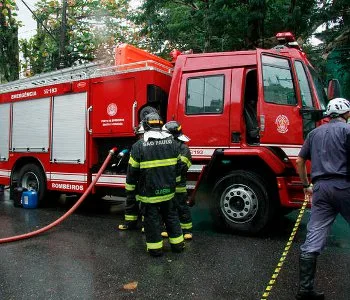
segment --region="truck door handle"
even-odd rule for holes
[[[92,111],[93,107],[94,106],[91,106],[87,109],[86,114],[86,126],[87,130],[91,135],[92,133],[92,129],[90,127],[90,112]]]
[[[263,132],[265,131],[265,115],[260,115],[260,131]]]
[[[132,106],[132,130],[134,130],[137,125],[136,122],[136,117],[137,117],[136,115],[137,111],[136,113],[137,107],[137,101],[134,101],[133,105]]]

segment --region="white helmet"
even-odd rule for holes
[[[327,116],[335,115],[339,116],[338,115],[346,114],[345,113],[350,111],[350,102],[347,100],[343,98],[335,98],[331,100],[330,100],[327,106],[326,113]]]

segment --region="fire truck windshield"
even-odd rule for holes
[[[321,109],[326,109],[328,101],[328,99],[324,88],[323,83],[319,76],[313,68],[309,66],[309,70],[312,76],[312,79],[317,93],[317,97],[318,97],[320,103]]]

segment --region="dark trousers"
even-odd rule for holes
[[[301,251],[305,253],[319,253],[324,249],[331,226],[339,212],[350,225],[350,182],[345,179],[338,179],[319,180],[314,184],[311,208],[311,213],[307,228],[307,234],[305,242],[301,247]]]
[[[175,199],[181,226],[183,233],[191,233],[192,231],[192,220],[190,208],[187,204],[187,193],[176,193]]]
[[[125,212],[125,216],[124,214],[125,220],[128,224],[129,222],[136,223],[138,219],[138,217],[140,213],[140,202],[135,199],[135,197],[132,197],[127,195],[126,201]]]
[[[169,242],[174,245],[178,244],[183,242],[183,237],[179,219],[177,211],[175,206],[173,200],[156,203],[144,203],[142,204],[144,211],[144,225],[147,249],[161,249],[163,245],[163,240],[161,234],[162,227],[161,220],[163,220],[165,224],[169,237]]]

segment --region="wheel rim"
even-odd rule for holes
[[[32,189],[38,192],[40,187],[39,180],[36,174],[32,172],[28,172],[24,174],[21,181],[21,186],[24,188],[28,189]]]
[[[223,193],[220,200],[220,204],[221,210],[225,217],[235,223],[244,223],[248,222],[252,220],[256,214],[258,210],[258,199],[253,189],[245,185],[241,184],[234,184],[227,188]]]

